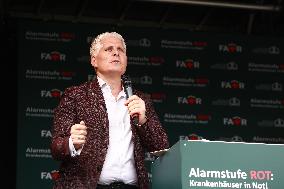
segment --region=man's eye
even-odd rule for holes
[[[121,52],[124,52],[124,49],[119,48],[118,50]]]

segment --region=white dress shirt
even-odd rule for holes
[[[117,181],[121,181],[127,184],[137,184],[137,176],[135,167],[134,156],[134,145],[132,139],[132,133],[130,123],[130,117],[127,108],[124,104],[126,100],[126,93],[122,90],[118,95],[116,99],[111,92],[110,86],[100,78],[97,77],[100,86],[102,90],[107,109],[109,124],[109,144],[108,149],[98,184],[109,184]],[[69,138],[69,147],[72,157],[81,154],[82,148],[76,151],[71,138]]]

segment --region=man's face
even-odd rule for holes
[[[127,62],[126,50],[124,49],[122,41],[114,37],[110,37],[103,39],[101,42],[103,46],[101,48],[98,53],[96,57],[92,56],[91,64],[92,62],[92,64],[96,69],[97,74],[106,76],[109,75],[117,75],[121,76],[126,70]]]

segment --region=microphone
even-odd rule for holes
[[[124,75],[123,74],[121,78],[124,89],[124,91],[126,94],[126,99],[127,99],[131,96],[133,95],[132,84],[131,79],[128,77],[130,76]],[[138,126],[139,124],[138,114],[137,113],[132,115],[132,120],[134,124],[134,125]]]

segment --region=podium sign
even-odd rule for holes
[[[211,141],[181,140],[174,145],[162,156],[156,159],[152,165],[152,189],[206,189],[210,188],[217,189],[284,189],[284,145],[280,144],[267,144],[253,143],[233,142]]]

